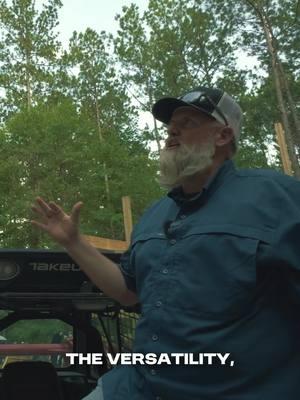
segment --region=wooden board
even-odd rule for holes
[[[284,133],[281,123],[275,123],[275,129],[277,137],[277,139],[280,149],[281,156],[284,172],[288,175],[293,175],[292,169],[291,167],[291,163],[288,152]]]
[[[128,246],[127,242],[126,241],[116,240],[105,238],[94,236],[84,235],[85,239],[92,245],[98,249],[119,252],[123,252],[127,250]]]

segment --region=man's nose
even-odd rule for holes
[[[171,137],[177,136],[180,135],[180,131],[178,127],[178,126],[174,125],[176,124],[171,123],[168,127],[168,136]]]

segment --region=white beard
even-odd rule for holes
[[[205,143],[198,145],[185,145],[181,144],[179,147],[171,149],[163,149],[160,153],[160,175],[158,179],[160,186],[167,189],[171,189],[180,185],[189,178],[196,174],[206,171],[213,163],[213,157],[215,153],[215,145],[213,139]]]

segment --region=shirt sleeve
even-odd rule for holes
[[[120,270],[124,277],[127,288],[133,292],[137,294],[136,279],[136,275],[135,264],[133,260],[134,258],[132,254],[132,244],[141,226],[143,226],[144,220],[148,218],[149,212],[161,201],[156,201],[150,205],[144,212],[138,223],[134,225],[131,235],[130,245],[127,251],[123,253],[121,257],[119,266]]]
[[[297,300],[297,303],[300,303],[300,183],[298,180],[289,178],[288,180],[289,184],[285,186],[282,200],[279,223],[275,237],[274,250],[279,264],[288,282],[290,292],[293,298]]]
[[[136,293],[136,282],[135,273],[133,265],[131,261],[131,245],[130,245],[127,251],[122,254],[120,260],[119,268],[124,277],[127,288],[132,291]]]

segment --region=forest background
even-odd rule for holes
[[[198,85],[217,86],[229,92],[239,103],[244,111],[244,121],[238,153],[233,159],[238,168],[271,168],[283,170],[273,124],[281,121],[285,130],[294,176],[300,177],[299,157],[300,139],[299,109],[300,103],[300,1],[290,0],[149,0],[148,7],[142,11],[134,4],[122,8],[116,17],[119,27],[115,34],[89,28],[81,32],[74,31],[66,49],[58,40],[59,23],[58,12],[62,5],[60,0],[45,0],[42,7],[37,8],[34,0],[0,0],[0,205],[0,247],[5,248],[57,248],[55,244],[45,235],[32,227],[26,220],[33,219],[29,208],[37,195],[55,201],[67,211],[79,200],[84,202],[81,218],[81,231],[85,234],[124,240],[124,232],[121,197],[127,194],[131,198],[134,222],[137,222],[146,207],[166,193],[156,182],[159,152],[165,136],[165,128],[154,122],[141,127],[139,121],[140,114],[149,111],[155,100],[168,95],[177,96]],[[257,56],[256,67],[238,67],[237,59],[241,53]]]

